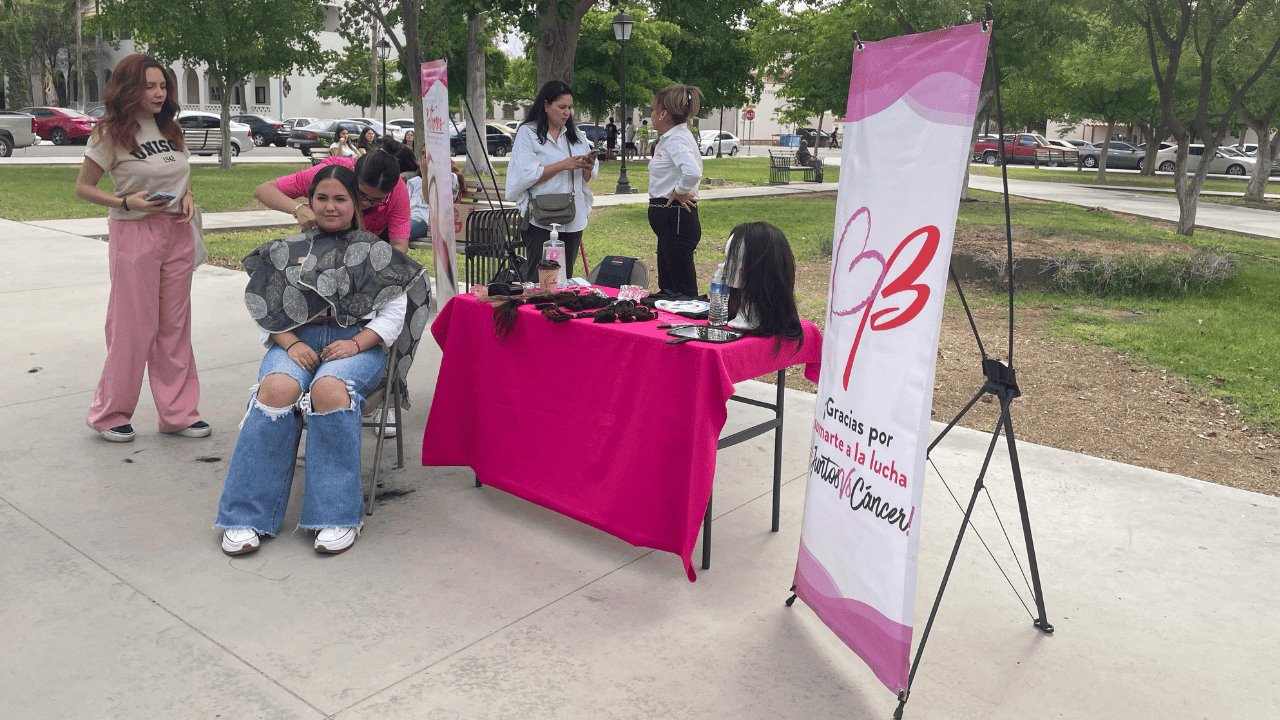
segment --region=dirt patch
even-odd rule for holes
[[[1180,243],[1161,243],[1143,244],[1108,241],[1103,239],[1059,236],[1021,237],[1015,228],[1013,243],[1014,257],[1020,260],[1031,258],[1060,258],[1072,255],[1105,258],[1136,254],[1157,257],[1177,253],[1191,253],[1195,250],[1192,246]],[[1007,253],[1003,229],[993,228],[957,228],[955,235],[954,252],[977,256],[990,255],[1003,256]]]
[[[1014,355],[1022,396],[1013,403],[1013,418],[1018,439],[1280,497],[1280,437],[1243,424],[1237,407],[1206,398],[1178,378],[1113,351],[1048,337],[1046,330],[1051,310],[1033,309],[1018,313]],[[946,309],[939,348],[932,419],[949,422],[984,382],[973,336],[961,309]],[[992,355],[1005,355],[1005,317],[1002,311],[982,310],[975,316]],[[999,406],[989,394],[966,415],[959,425],[989,432],[997,419]],[[817,386],[804,379],[801,367],[788,370],[787,386],[814,392]]]

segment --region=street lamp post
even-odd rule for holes
[[[381,96],[382,116],[383,132],[386,133],[386,70],[385,65],[391,54],[392,47],[385,37],[379,40],[377,44],[377,52],[381,61]]]
[[[717,136],[717,144],[716,157],[719,158],[723,157],[722,151],[724,119],[724,110],[723,106],[720,110],[720,117],[719,130]]]
[[[613,18],[612,25],[615,37],[620,43],[620,79],[621,101],[621,115],[624,130],[621,157],[620,175],[615,190],[615,194],[630,194],[634,192],[629,183],[626,166],[625,131],[626,123],[629,116],[626,104],[625,81],[626,68],[625,53],[625,43],[630,40],[633,23],[633,18],[624,12],[620,12]]]

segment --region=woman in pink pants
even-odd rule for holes
[[[174,119],[179,107],[169,90],[176,85],[174,75],[149,55],[135,54],[124,58],[114,69],[105,91],[106,113],[91,135],[76,185],[76,195],[82,199],[111,209],[109,216],[109,257],[111,289],[106,321],[107,357],[86,422],[109,442],[131,442],[135,436],[131,421],[140,393],[144,368],[149,378],[161,432],[197,438],[210,436],[212,428],[199,418],[199,384],[190,336],[190,290],[194,260],[193,209],[188,158],[181,130]],[[97,188],[104,172],[112,176],[114,194]]]

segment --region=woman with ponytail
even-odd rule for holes
[[[364,230],[390,242],[396,250],[407,252],[410,235],[410,206],[408,189],[401,177],[401,164],[398,158],[403,146],[389,136],[376,141],[371,151],[357,158],[331,156],[312,168],[261,183],[254,191],[254,197],[265,206],[294,216],[303,231],[317,227],[315,214],[308,205],[307,194],[316,175],[329,165],[338,165],[354,170],[358,180],[359,197],[358,202]]]

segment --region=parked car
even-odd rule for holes
[[[1176,146],[1172,143],[1164,142],[1159,143],[1157,152]],[[1144,152],[1147,150],[1147,143],[1143,143],[1137,146],[1137,147]]]
[[[301,117],[285,118],[282,124],[282,130],[285,134],[287,138],[294,128],[304,127],[319,120],[317,118]]]
[[[1256,160],[1231,149],[1219,147],[1209,162],[1209,173],[1242,176],[1251,174],[1256,166]],[[1176,168],[1176,159],[1177,147],[1175,146],[1157,152],[1157,169],[1166,172],[1174,172]],[[1201,144],[1190,144],[1188,150],[1186,173],[1195,172],[1204,160],[1205,147]]]
[[[302,127],[295,127],[291,132],[287,142],[288,146],[300,150],[304,156],[309,156],[312,149],[318,147],[327,148],[334,143],[334,138],[339,128],[346,128],[352,140],[356,140],[361,132],[368,126],[354,120],[319,120]]]
[[[517,131],[519,126],[524,121],[518,120],[513,120],[502,123],[502,125],[510,130],[513,135]]]
[[[106,109],[105,105],[100,104],[89,108],[84,112],[91,117],[101,118],[105,115]]]
[[[1064,141],[1081,151],[1095,147],[1095,144],[1079,139],[1067,139]]]
[[[606,130],[605,125],[594,123],[592,124],[578,124],[576,128],[579,134],[586,138],[587,141],[594,146],[603,146],[606,140]]]
[[[1107,162],[1107,168],[1117,168],[1142,169],[1145,159],[1145,152],[1137,147],[1125,142],[1112,141],[1108,149]],[[1102,151],[1102,145],[1079,149],[1080,162],[1083,166],[1089,168],[1098,168]]]
[[[1046,141],[1050,146],[1066,150],[1078,150],[1077,146],[1074,145],[1067,141],[1059,139],[1047,138]]]
[[[371,118],[347,118],[346,120],[356,122],[373,128],[380,138],[386,131],[384,125],[378,120]]]
[[[256,114],[237,114],[230,117],[232,121],[244,124],[249,126],[254,144],[258,147],[262,147],[273,144],[280,147],[284,147],[287,141],[288,135],[283,129],[283,122],[275,120]]]
[[[813,149],[818,147],[823,148],[829,147],[831,142],[831,133],[813,128],[798,128],[796,134],[800,135],[802,139],[809,141],[809,147]]]
[[[178,125],[184,129],[222,129],[221,119],[218,114],[205,112],[184,110],[179,112],[177,119]],[[245,124],[232,120],[228,126],[232,156],[237,156],[243,152],[247,152],[253,149],[255,145],[250,127]],[[216,151],[197,151],[192,154],[207,156],[216,154]]]
[[[40,137],[50,140],[56,145],[68,145],[74,142],[79,143],[86,142],[98,119],[72,109],[65,108],[36,106],[23,108],[19,111],[35,117],[36,132]]]
[[[1039,161],[1052,166],[1062,162],[1074,165],[1078,157],[1075,148],[1069,149],[1052,146],[1044,136],[1033,133],[1015,133],[1004,136],[1004,149],[1006,162],[1035,163]],[[999,143],[995,141],[979,141],[972,150],[973,158],[989,165],[996,165],[1000,155]]]
[[[404,118],[387,121],[387,129],[395,140],[403,142],[406,132],[415,128],[415,124],[413,118]]]
[[[36,122],[34,116],[25,113],[9,111],[0,111],[0,158],[10,157],[15,148],[23,148],[34,145],[38,139],[36,132]]]
[[[702,154],[706,156],[714,156],[718,151],[723,155],[735,156],[739,151],[740,139],[726,131],[702,131],[700,135],[700,145]]]
[[[1241,143],[1239,144],[1228,146],[1250,157],[1256,157],[1258,150],[1258,145],[1253,143]]]
[[[487,151],[489,155],[500,157],[507,155],[513,147],[513,138],[497,125],[489,122],[486,126],[487,134]],[[460,131],[450,137],[451,154],[456,155],[466,155],[466,147],[467,129],[460,124]]]

